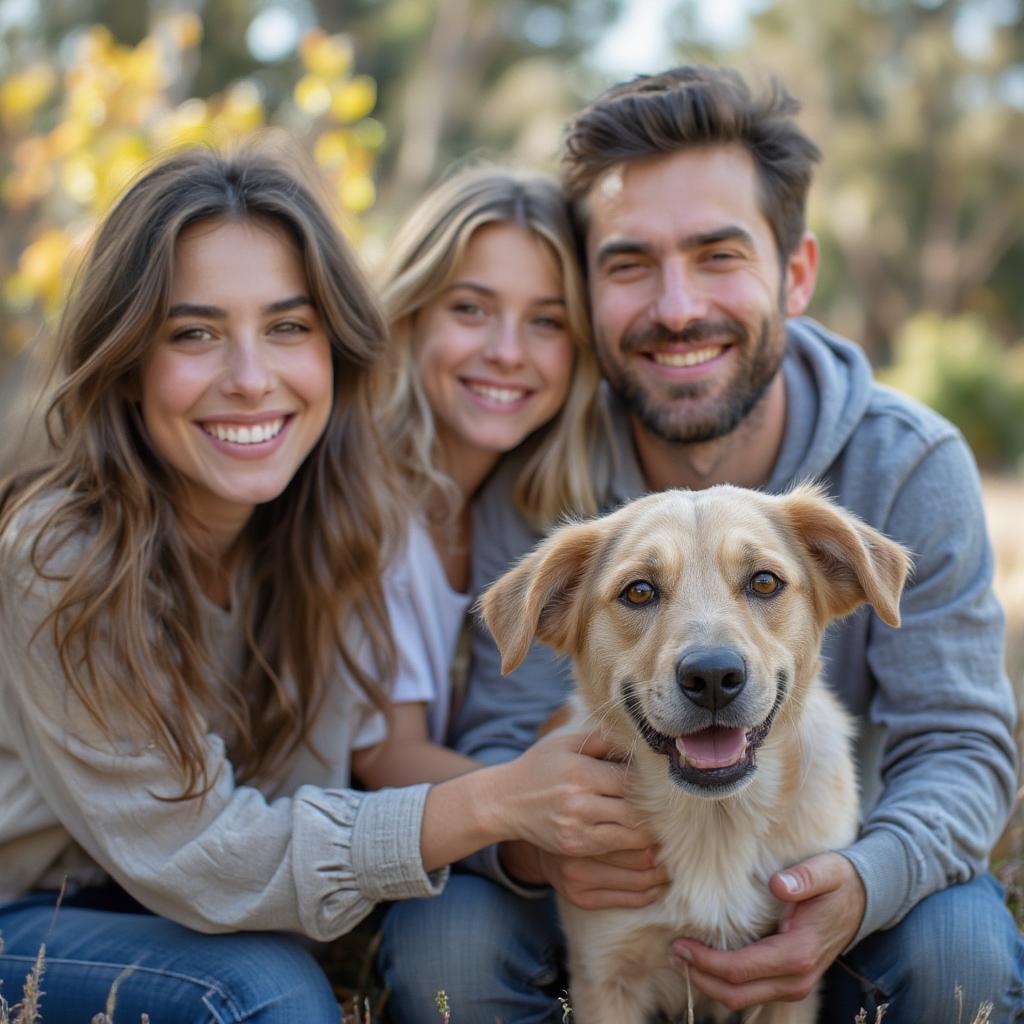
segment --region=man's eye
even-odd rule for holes
[[[657,600],[658,593],[653,584],[645,580],[636,580],[627,585],[620,594],[620,601],[632,606],[647,606]]]
[[[783,581],[776,575],[769,571],[761,571],[753,575],[749,582],[749,589],[756,595],[760,597],[772,597],[781,591],[784,585]]]
[[[625,275],[639,270],[642,266],[641,262],[634,260],[616,262],[609,267],[609,273],[613,275]]]

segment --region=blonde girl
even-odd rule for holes
[[[543,174],[485,165],[464,168],[450,175],[413,209],[392,241],[382,273],[382,298],[393,338],[379,400],[381,428],[421,511],[388,582],[393,622],[403,640],[395,692],[395,724],[387,743],[402,746],[406,757],[382,759],[398,768],[397,776],[373,763],[379,751],[361,753],[355,765],[365,780],[378,785],[409,781],[412,772],[436,780],[472,764],[441,748],[451,709],[450,670],[465,611],[473,596],[469,592],[473,497],[502,458],[518,462],[515,496],[520,511],[538,527],[552,526],[563,514],[596,512],[589,454],[598,422],[596,397],[599,373],[590,343],[586,301],[567,209],[557,183]]]

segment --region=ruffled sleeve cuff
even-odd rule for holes
[[[430,787],[425,785],[369,793],[351,790],[325,790],[303,786],[295,795],[295,825],[293,835],[293,859],[303,928],[313,939],[330,940],[353,928],[380,901],[416,897],[428,897],[440,894],[448,878],[448,868],[429,873],[423,869],[420,848],[420,833],[425,799]]]
[[[429,784],[389,789],[365,795],[353,835],[353,864],[365,895],[376,902],[414,897],[427,897],[439,894],[447,881],[448,868],[428,873],[423,869],[420,846],[422,821]]]

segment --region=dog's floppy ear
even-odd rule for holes
[[[479,609],[501,652],[503,675],[513,670],[524,660],[534,637],[550,645],[560,654],[575,649],[580,622],[580,612],[576,598],[579,585],[603,534],[598,521],[565,525],[560,528],[496,581],[480,598]]]
[[[911,564],[910,556],[904,548],[825,498],[823,490],[813,485],[802,485],[784,497],[782,503],[785,519],[811,556],[822,574],[826,607],[831,616],[846,616],[866,600],[887,625],[899,627],[899,601]]]

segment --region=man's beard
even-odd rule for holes
[[[762,318],[756,343],[751,344],[748,330],[736,320],[696,321],[679,332],[672,332],[657,324],[643,331],[624,335],[619,348],[623,356],[638,350],[648,351],[662,344],[728,340],[737,351],[738,366],[728,391],[715,405],[698,418],[696,412],[688,407],[713,385],[711,381],[681,382],[670,386],[665,397],[658,399],[649,394],[644,384],[622,367],[612,364],[605,354],[606,347],[600,340],[596,347],[603,374],[630,414],[638,419],[649,432],[665,441],[676,443],[694,443],[714,440],[732,432],[754,408],[779,370],[785,348],[784,319],[780,316]]]

